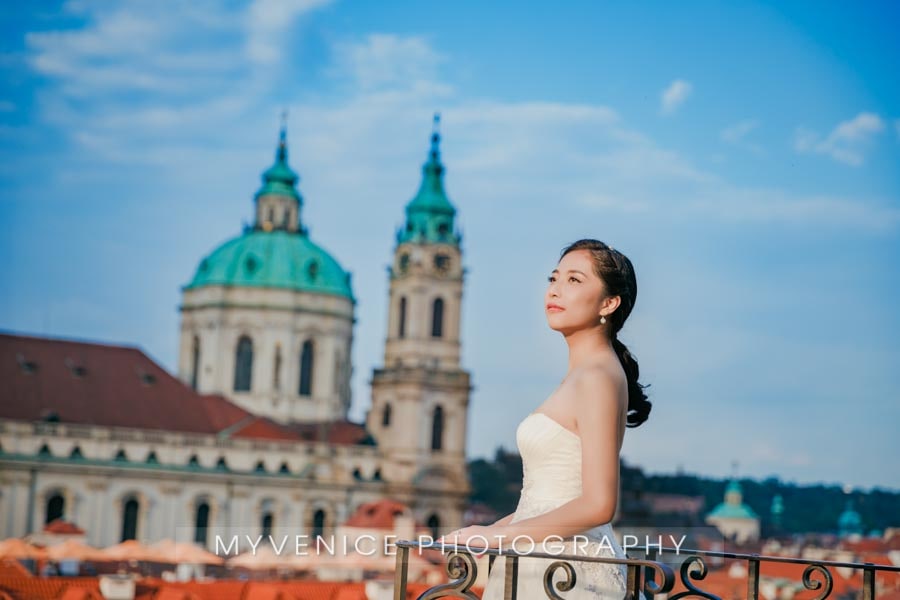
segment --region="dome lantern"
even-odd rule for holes
[[[300,210],[303,200],[296,187],[300,176],[288,165],[288,152],[286,136],[286,112],[282,117],[282,123],[279,136],[279,142],[276,150],[275,163],[262,174],[263,185],[255,195],[256,215],[253,229],[266,231],[281,230],[299,233],[305,235],[308,231],[300,224]]]

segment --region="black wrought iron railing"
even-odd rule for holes
[[[900,582],[900,567],[866,562],[861,563],[804,559],[798,558],[662,547],[649,549],[645,558],[622,558],[530,552],[517,552],[510,549],[476,549],[478,556],[489,555],[489,572],[497,559],[505,561],[503,590],[505,600],[515,600],[519,597],[518,582],[518,566],[521,558],[534,557],[552,559],[543,576],[543,595],[554,600],[565,600],[567,592],[578,586],[573,562],[595,562],[627,565],[627,584],[622,600],[652,599],[679,600],[683,598],[702,598],[710,600],[736,600],[732,595],[724,599],[703,588],[703,582],[709,571],[706,559],[729,559],[746,563],[746,594],[738,597],[747,600],[760,600],[760,568],[763,563],[788,563],[805,565],[800,581],[801,589],[819,593],[814,596],[803,594],[804,600],[842,600],[849,597],[862,600],[877,600],[876,592],[900,593],[893,585],[879,589],[876,575],[880,572],[898,574],[888,579]],[[415,600],[428,600],[451,597],[479,600],[479,596],[472,590],[478,575],[476,555],[464,546],[407,540],[396,542],[396,568],[394,580],[394,600],[408,600],[408,571],[410,551],[414,549],[436,549],[448,554],[446,566],[449,581],[430,587],[417,596]],[[861,585],[843,589],[841,596],[833,595],[835,576],[833,571],[839,568],[862,571]],[[672,557],[677,557],[677,575],[671,564]],[[563,578],[553,583],[558,571],[562,572]],[[530,590],[526,600],[534,599],[534,591]],[[661,554],[667,557],[665,561],[657,560]],[[682,585],[674,592],[678,582]]]

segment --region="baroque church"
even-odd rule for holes
[[[461,526],[470,490],[464,456],[471,375],[460,366],[460,321],[464,274],[460,234],[454,223],[456,210],[445,194],[436,118],[419,190],[405,206],[405,223],[396,231],[388,281],[389,304],[383,362],[371,375],[371,404],[363,424],[349,421],[352,341],[356,302],[350,272],[312,239],[304,223],[298,174],[289,166],[286,133],[283,125],[274,164],[262,174],[262,186],[254,197],[254,222],[201,260],[191,281],[182,288],[178,373],[172,375],[137,347],[9,333],[0,334],[0,539],[37,533],[59,518],[85,531],[87,542],[102,548],[132,538],[149,544],[164,538],[199,542],[213,550],[213,536],[328,536],[363,504],[389,497],[410,507],[416,521],[435,535]]]

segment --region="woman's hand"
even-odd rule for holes
[[[453,544],[473,549],[497,548],[498,549],[502,546],[503,536],[499,527],[475,525],[452,531],[438,538],[435,542],[446,544]]]

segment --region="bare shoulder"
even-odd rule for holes
[[[621,373],[604,364],[584,366],[574,377],[572,383],[575,398],[576,410],[581,410],[595,408],[599,404],[617,410],[621,408],[623,401],[627,400],[627,383]]]

